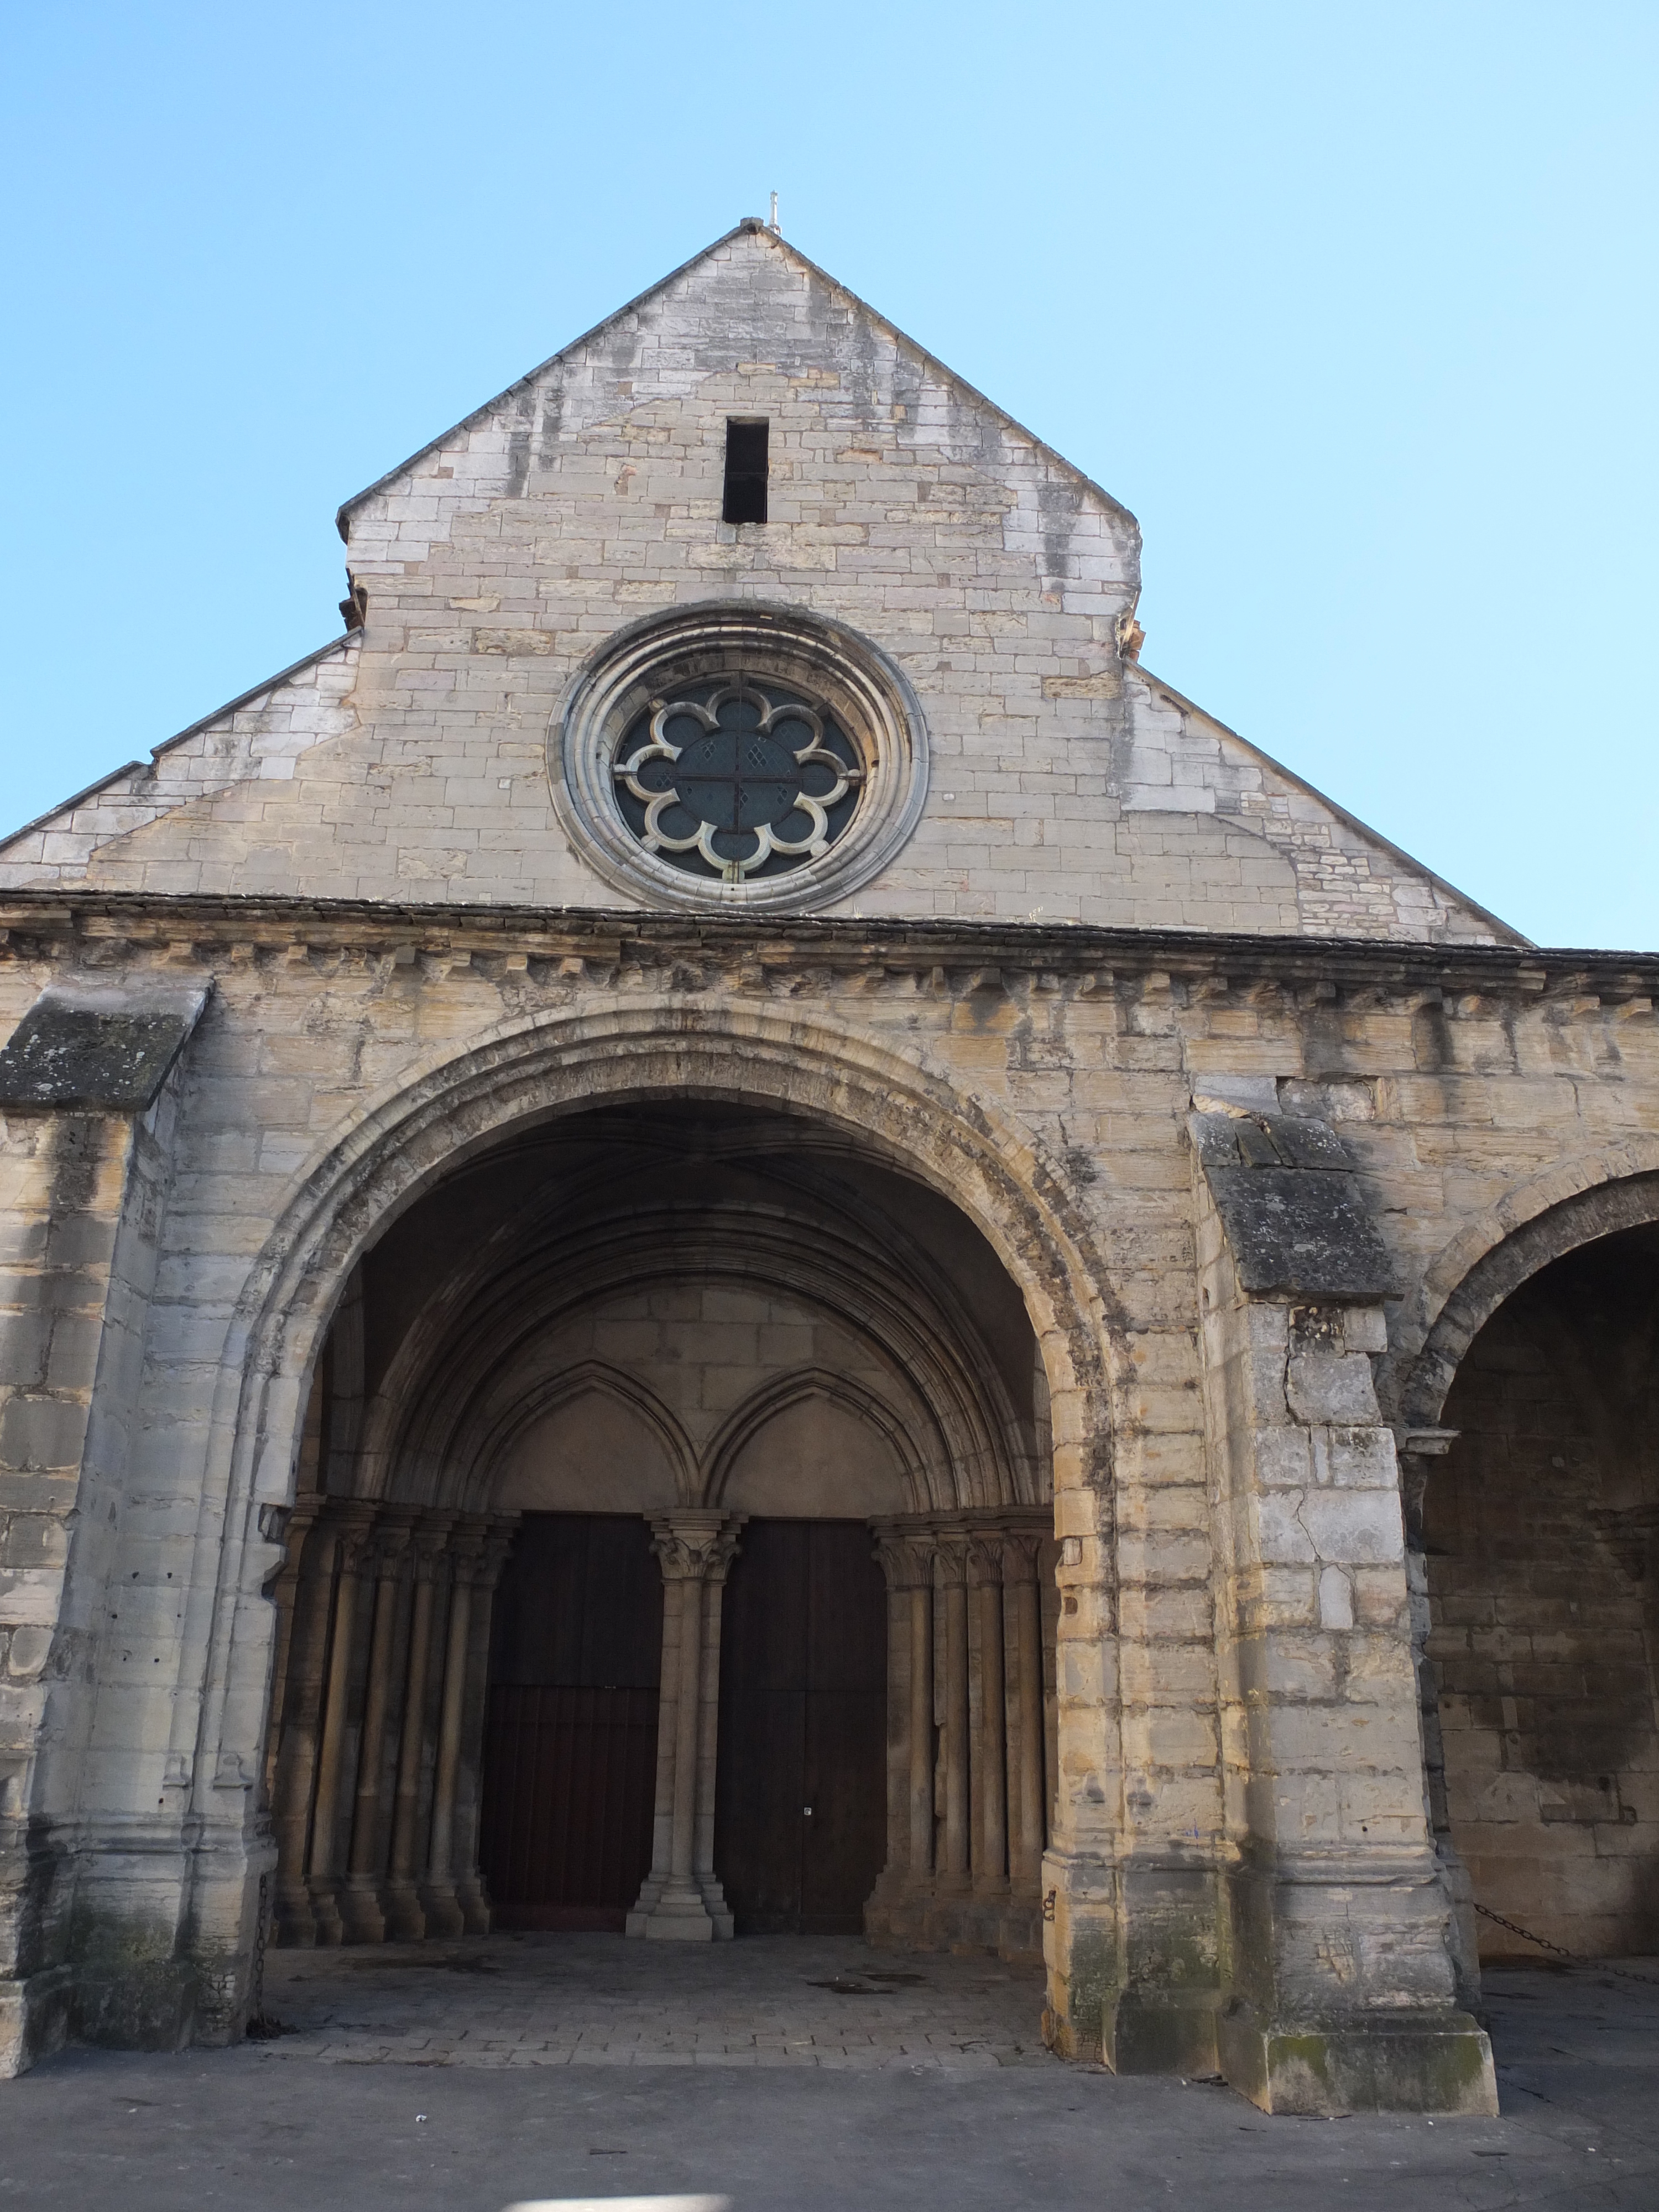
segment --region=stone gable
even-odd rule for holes
[[[744,226],[351,501],[340,516],[363,627],[0,846],[0,885],[581,907],[624,904],[559,818],[549,756],[569,690],[605,641],[644,616],[733,601],[802,608],[865,639],[902,675],[925,721],[931,758],[927,801],[908,842],[838,910],[870,915],[1503,942],[1514,934],[1124,657],[1139,586],[1138,526],[1123,508],[763,227]],[[725,423],[733,415],[771,424],[769,521],[733,526],[720,520]]]

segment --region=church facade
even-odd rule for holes
[[[1142,668],[1133,518],[762,224],[750,221],[341,509],[350,585],[335,642],[0,845],[0,2049],[13,2071],[67,2037],[170,2046],[244,2033],[266,1943],[380,1943],[523,1926],[694,1942],[796,1929],[1045,1960],[1050,2045],[1129,2072],[1222,2073],[1270,2111],[1495,2111],[1479,1966],[1528,1929],[1586,1954],[1654,1948],[1659,1862],[1659,957],[1538,950]]]

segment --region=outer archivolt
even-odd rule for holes
[[[790,694],[770,695],[740,676],[716,685],[700,685],[672,702],[656,698],[621,740],[613,768],[623,810],[642,846],[696,872],[700,862],[725,882],[738,883],[761,871],[774,874],[823,855],[849,823],[864,772],[850,744],[825,712]]]

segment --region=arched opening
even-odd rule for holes
[[[1482,1960],[1540,1955],[1492,1914],[1584,1956],[1650,1953],[1659,1946],[1659,1224],[1632,1225],[1564,1250],[1570,1224],[1546,1220],[1532,1235],[1543,1263],[1516,1283],[1504,1280],[1502,1248],[1491,1273],[1507,1295],[1488,1306],[1455,1369],[1422,1500],[1422,1534],[1431,1621],[1426,1652],[1437,1676],[1443,1820],[1468,1875]],[[1462,1302],[1478,1318],[1478,1284]]]
[[[692,1101],[616,1103],[521,1127],[437,1176],[359,1258],[317,1360],[279,1601],[277,1675],[268,1748],[280,1942],[374,1941],[502,1925],[605,1928],[697,1940],[752,1929],[866,1929],[882,1941],[1038,1949],[1038,1877],[1055,1766],[1051,1442],[1045,1372],[1023,1297],[981,1233],[951,1201],[824,1124],[755,1106]]]

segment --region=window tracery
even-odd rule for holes
[[[623,816],[643,847],[696,874],[709,874],[728,883],[786,872],[825,854],[852,823],[865,773],[854,747],[823,704],[809,704],[803,695],[740,676],[732,681],[689,687],[671,701],[654,698],[623,735],[613,768]]]
[[[800,609],[713,602],[668,611],[617,634],[576,678],[549,738],[554,800],[578,850],[620,890],[653,907],[799,911],[843,899],[880,871],[908,838],[923,809],[927,782],[927,738],[918,704],[902,672],[865,639]]]

